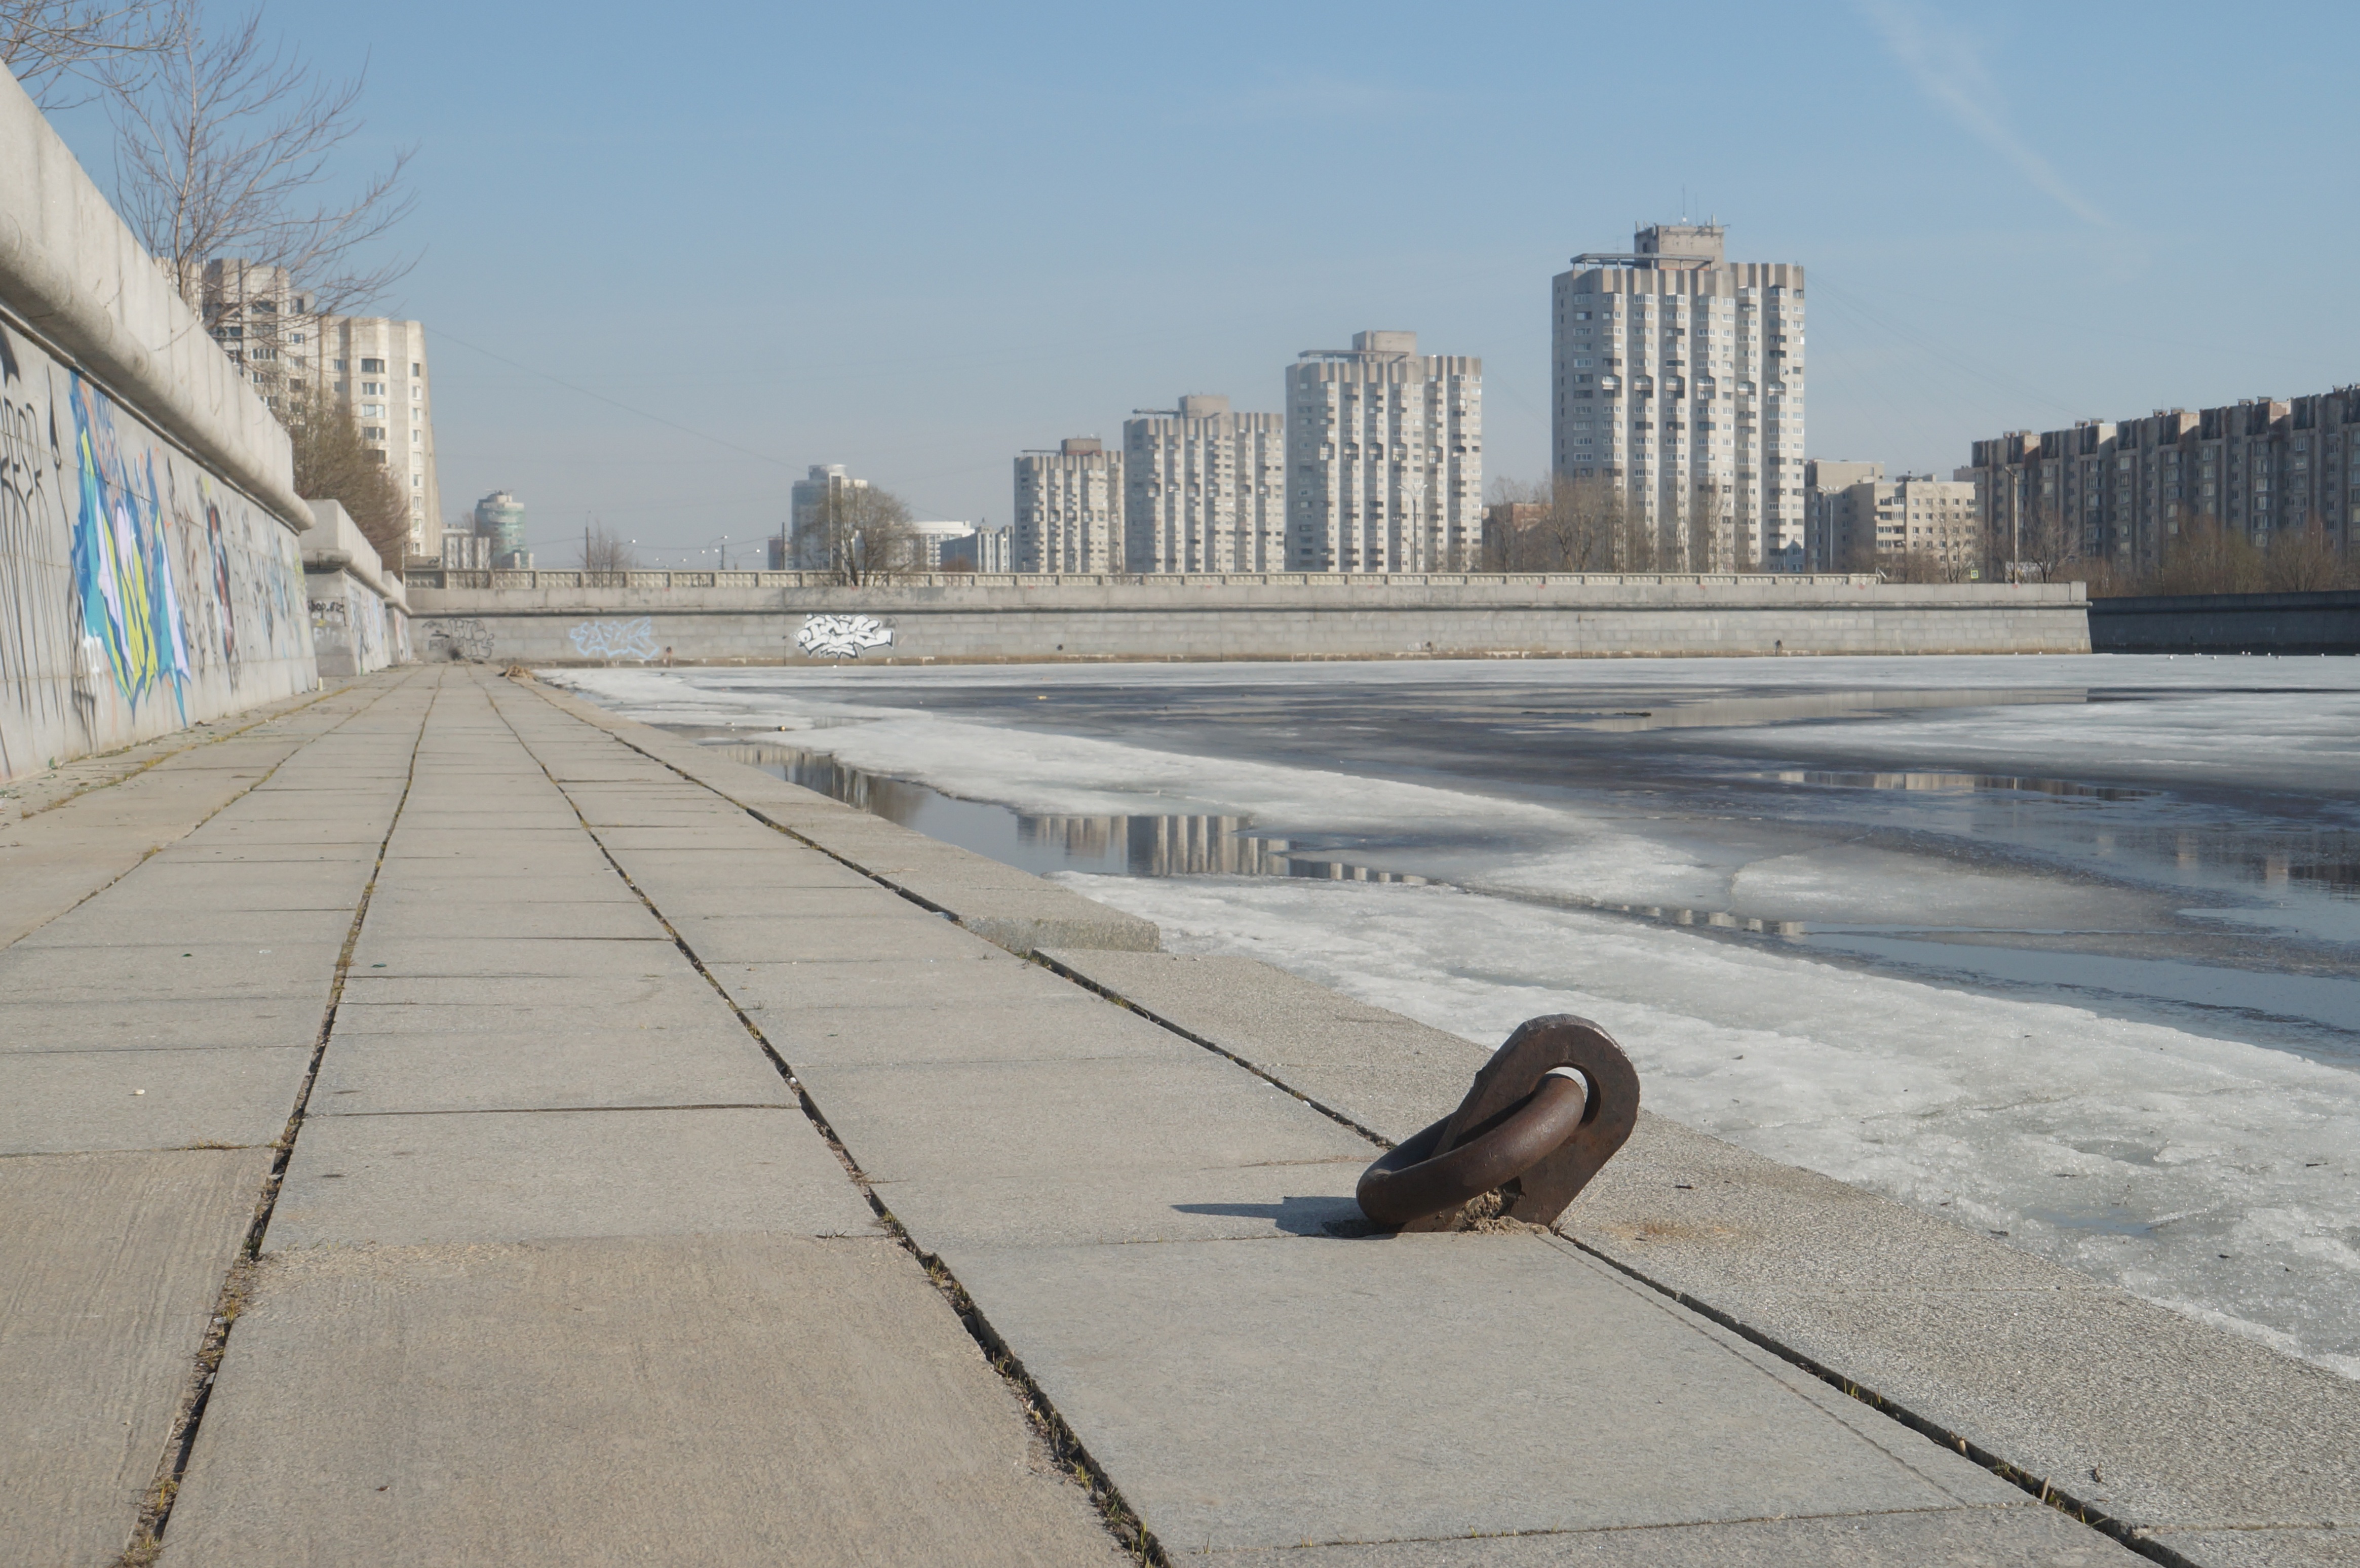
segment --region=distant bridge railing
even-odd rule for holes
[[[859,585],[874,587],[1070,587],[1131,585],[1344,588],[1545,585],[1649,586],[1866,587],[1880,582],[1875,573],[1353,573],[1322,572],[1214,573],[894,573]],[[410,588],[455,589],[813,589],[848,586],[831,573],[777,571],[652,571],[608,572],[412,568],[404,580]]]

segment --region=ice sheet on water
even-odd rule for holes
[[[1750,1148],[1950,1217],[2164,1303],[2360,1377],[2360,1076],[2284,1053],[2049,1005],[1976,996],[1582,911],[1546,909],[1438,887],[1065,877],[1079,891],[1159,922],[1169,950],[1245,953],[1492,1047],[1525,1017],[1568,1010],[1597,1019],[1632,1051],[1652,1109]]]

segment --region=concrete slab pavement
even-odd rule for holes
[[[1018,1420],[997,1377],[894,1243],[731,1236],[406,1248],[306,1248],[268,1257],[238,1331],[167,1541],[171,1568],[250,1568],[400,1561],[500,1568],[520,1563],[806,1563],[1113,1564],[1123,1560],[1072,1486]]]
[[[18,779],[0,792],[0,882],[10,895],[0,906],[0,945],[11,942],[83,900],[139,865],[146,855],[182,839],[230,802],[269,781],[273,772],[316,735],[328,732],[377,699],[379,691],[339,687],[276,703],[238,722],[202,726],[106,757],[80,759],[49,774]]]
[[[748,1049],[742,1029],[675,1021],[617,1029],[597,1012],[552,1020],[544,1012],[503,1029],[485,1028],[479,1010],[467,1009],[450,1029],[342,1031],[336,1051],[325,1057],[309,1109],[313,1115],[648,1108],[710,1105],[789,1105],[792,1094],[771,1064]]]
[[[121,1153],[0,1159],[0,1212],[7,1214],[7,1245],[0,1247],[0,1561],[28,1565],[113,1563],[127,1544],[143,1498],[155,1479],[232,1258],[248,1230],[271,1157],[267,1149]]]
[[[1947,1508],[2034,1508],[2031,1498],[1732,1336],[1717,1334],[1608,1269],[1535,1236],[1513,1235],[1011,1249],[952,1247],[945,1258],[1057,1406],[1175,1552],[1544,1532],[1587,1532],[1801,1516],[1861,1516]]]
[[[872,1236],[880,1229],[869,1207],[798,1109],[775,1105],[621,1109],[617,1110],[320,1116],[306,1121],[264,1239],[265,1253],[328,1244],[384,1246],[542,1240],[563,1237],[761,1233],[814,1236]]]
[[[626,884],[486,699],[484,675],[441,670],[416,742],[433,810],[393,830],[363,922],[306,1114],[263,1238],[253,1306],[232,1336],[165,1539],[165,1562],[696,1563],[758,1560],[1107,1563],[1115,1553],[1085,1491],[1045,1460],[1018,1403],[914,1259],[882,1232],[868,1200],[735,1012]],[[432,916],[457,903],[468,915],[439,928]]]
[[[213,1147],[266,1147],[282,1133],[312,1056],[310,1040],[298,1045],[271,1048],[222,1047],[165,1050],[20,1051],[0,1053],[0,1155]]]

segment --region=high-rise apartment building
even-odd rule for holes
[[[340,404],[353,411],[366,441],[380,453],[406,498],[410,520],[410,555],[414,558],[439,558],[442,526],[432,415],[431,375],[422,324],[387,317],[330,316],[317,318],[321,362],[318,372]]]
[[[1019,454],[1014,464],[1014,517],[1009,545],[1011,570],[1016,572],[1101,573],[1123,570],[1124,464],[1122,452],[1105,451],[1098,438],[1068,438],[1054,452],[1036,451]]]
[[[2118,424],[2092,420],[2047,432],[2017,431],[1972,443],[1972,462],[1960,472],[1976,485],[1978,510],[1994,570],[2047,568],[2062,560],[2104,561],[2126,572],[2152,572],[2186,525],[2207,518],[2264,548],[2286,530],[2316,526],[2347,552],[2360,534],[2360,384],[2285,400],[2255,399],[2194,411],[2171,408]]]
[[[319,312],[316,299],[297,289],[286,269],[230,259],[208,261],[203,277],[203,312],[209,331],[273,409],[283,417],[286,398],[303,385],[326,394],[353,415],[366,442],[383,460],[408,504],[410,559],[440,560],[442,529],[432,415],[431,374],[422,324],[414,321]]]
[[[773,569],[817,570],[827,566],[832,542],[823,524],[832,501],[840,502],[852,493],[869,489],[869,481],[851,477],[844,464],[811,465],[805,479],[795,482],[791,488],[790,513],[782,545],[770,550],[770,563]]]
[[[1652,531],[1659,560],[1699,570],[1801,570],[1805,558],[1804,268],[1791,264],[1727,262],[1718,224],[1655,224],[1638,230],[1632,252],[1581,254],[1553,283],[1553,463],[1558,475],[1612,482],[1631,517]]]
[[[1173,410],[1137,410],[1124,427],[1125,570],[1139,572],[1278,572],[1285,568],[1284,422],[1283,415],[1232,413],[1226,395],[1185,394]]]
[[[1285,472],[1288,569],[1301,571],[1362,572],[1456,571],[1476,565],[1481,549],[1481,359],[1473,356],[1420,356],[1415,332],[1373,331],[1356,333],[1351,350],[1307,350],[1285,371]]]

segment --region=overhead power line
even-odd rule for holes
[[[435,328],[437,335],[484,356],[541,378],[569,390],[687,435],[780,467],[792,470],[795,465],[773,455],[758,452],[632,406],[456,337],[445,329]]]

